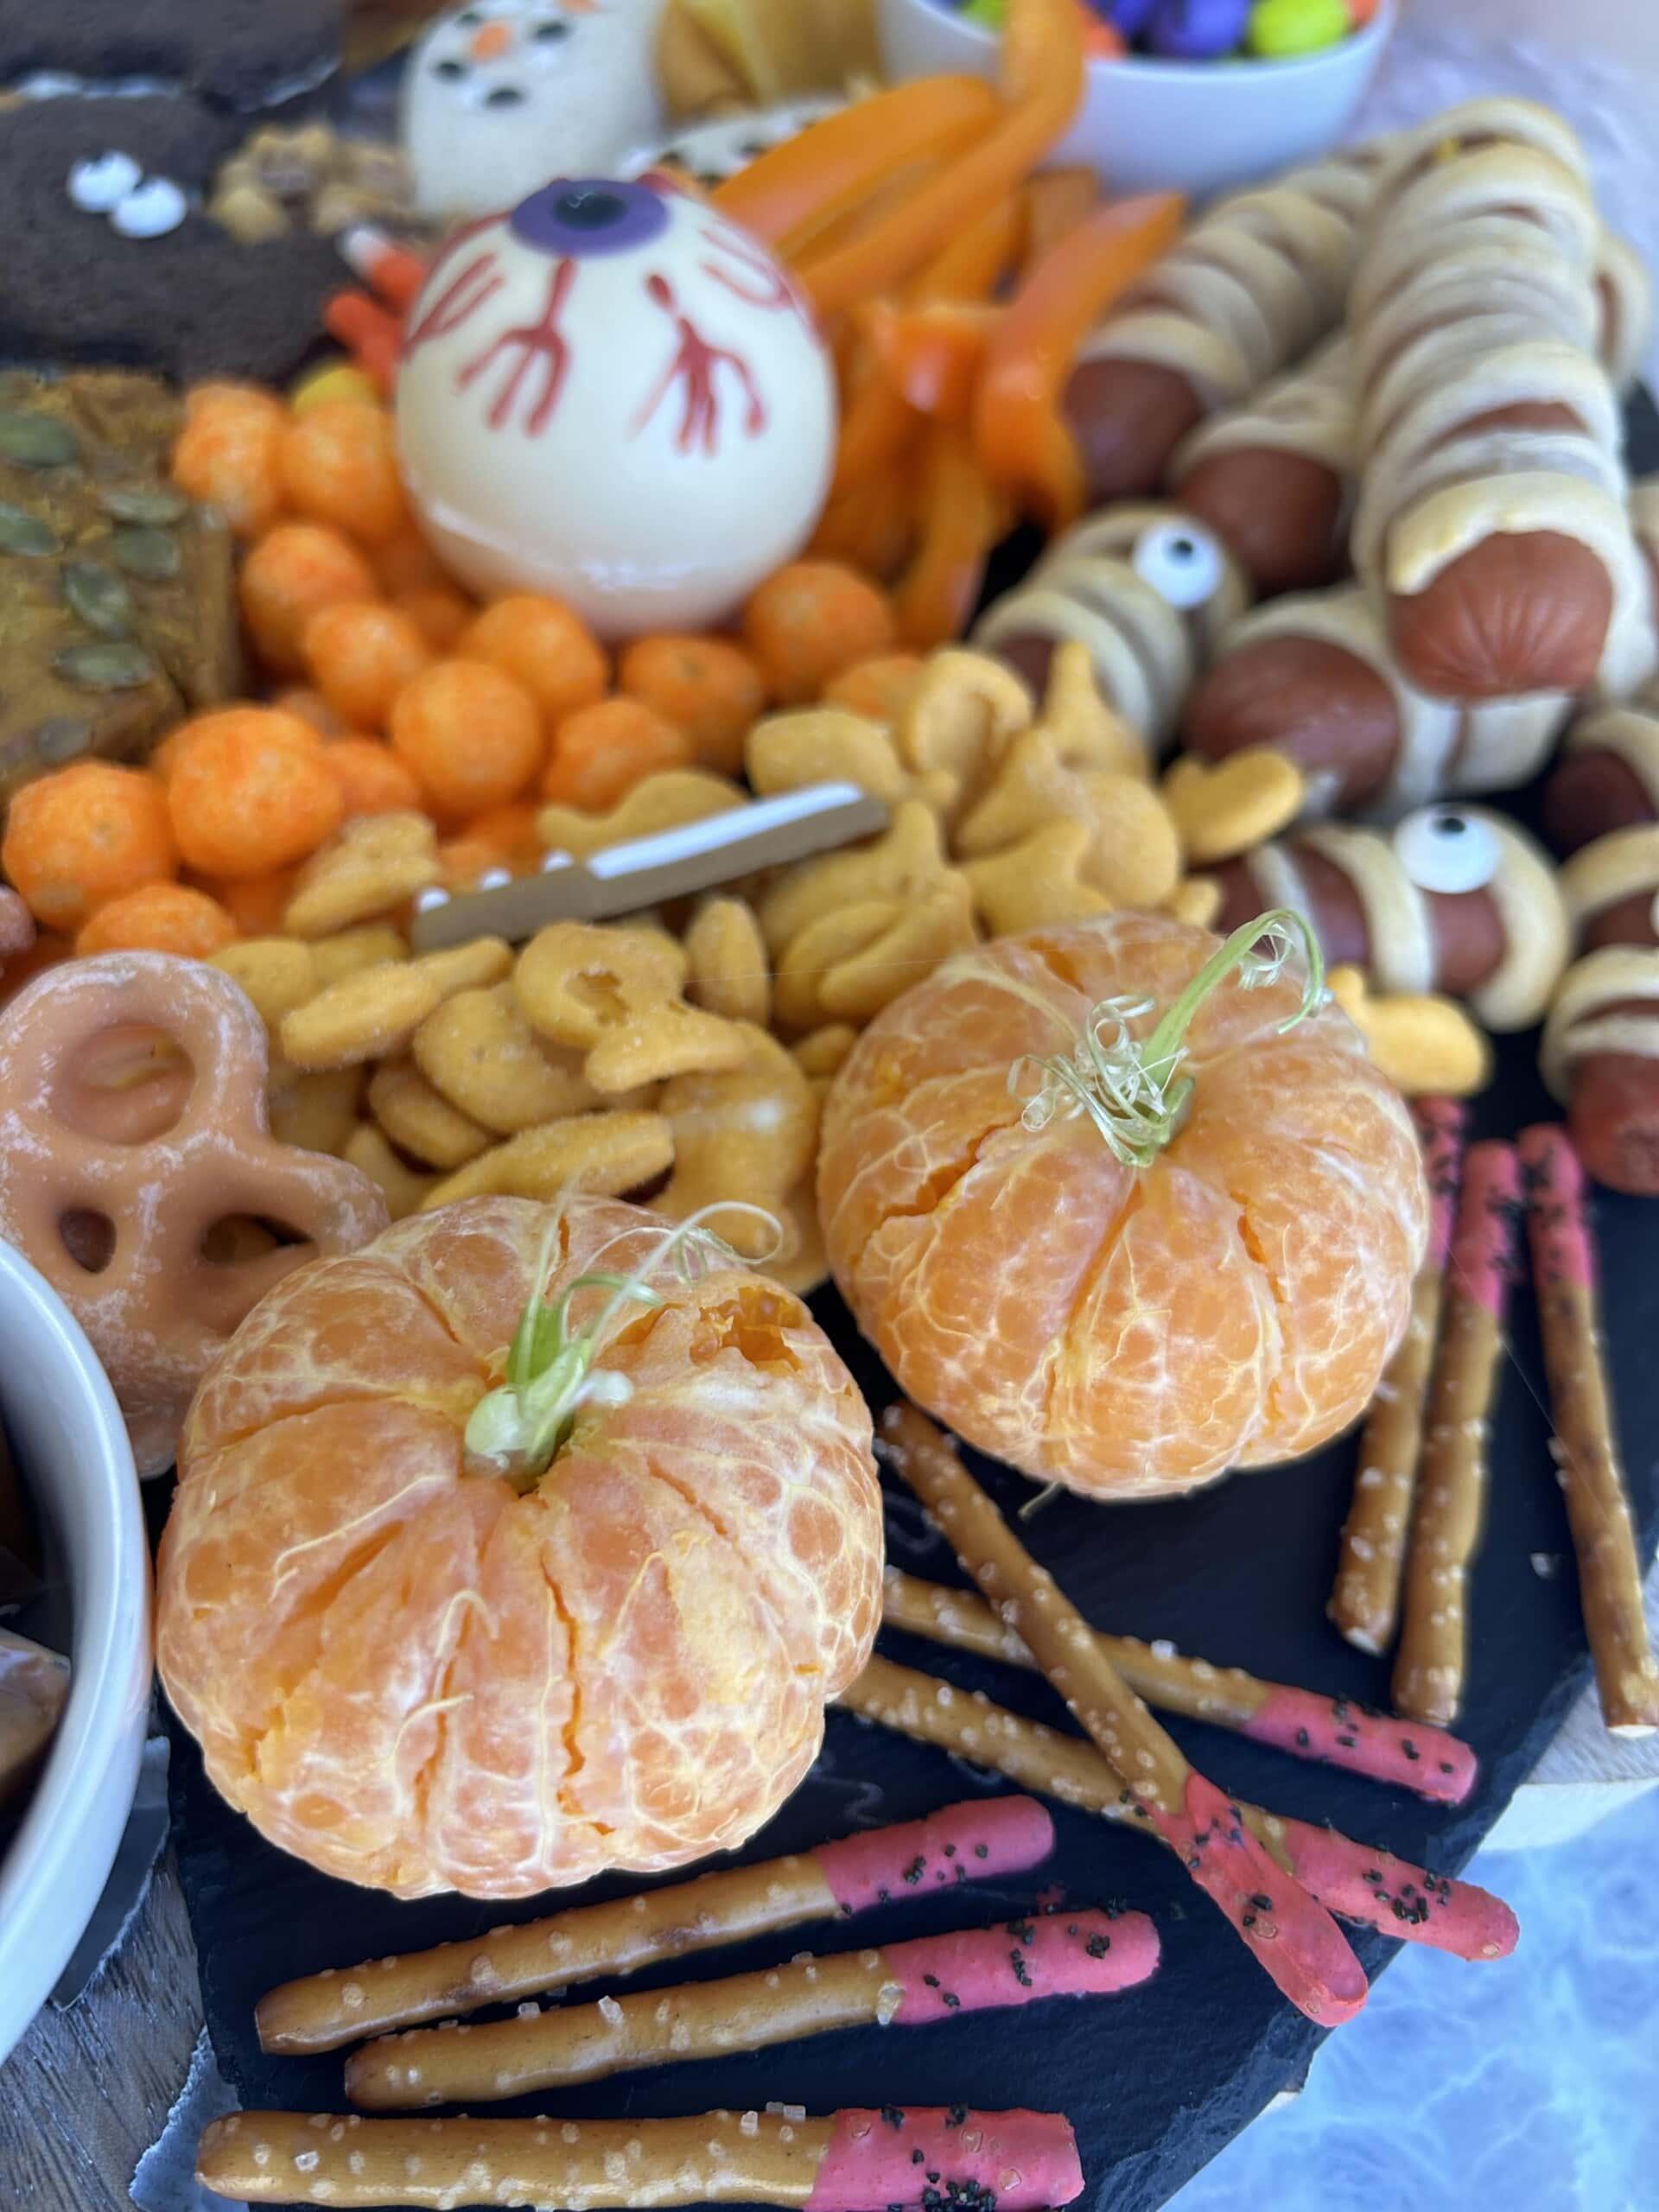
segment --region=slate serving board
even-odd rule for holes
[[[503,2113],[649,2117],[793,2101],[817,2113],[849,2104],[1029,2105],[1067,2113],[1080,2139],[1089,2212],[1153,2212],[1280,2091],[1300,2082],[1321,2035],[1284,2001],[1210,1904],[1148,1839],[1056,1805],[1057,1851],[1046,1866],[1014,1881],[896,1901],[846,1930],[796,1931],[653,1969],[626,1985],[646,1988],[779,1963],[807,1943],[823,1950],[986,1923],[1060,1895],[1074,1907],[1121,1900],[1152,1914],[1163,1940],[1163,1965],[1152,1984],[1117,1998],[952,2019],[923,2030],[854,2029],[760,2053],[678,2066],[490,2108]],[[1177,1719],[1168,1725],[1189,1756],[1226,1788],[1449,1873],[1463,1866],[1538,1759],[1590,1675],[1569,1536],[1549,1452],[1543,1369],[1531,1295],[1522,1286],[1493,1431],[1489,1532],[1473,1576],[1471,1656],[1462,1732],[1481,1756],[1479,1784],[1464,1806],[1448,1809]],[[1351,1439],[1292,1468],[1236,1477],[1185,1501],[1105,1509],[1061,1496],[1025,1525],[1029,1545],[1094,1622],[1282,1681],[1382,1704],[1388,1668],[1344,1644],[1322,1614],[1353,1471]],[[344,2110],[340,2055],[306,2061],[266,2057],[253,2036],[252,2007],[267,1987],[297,1974],[470,1935],[550,1909],[546,1899],[510,1910],[448,1897],[407,1904],[327,1880],[264,1843],[207,1784],[194,1746],[175,1723],[172,1800],[179,1867],[199,1948],[207,2020],[220,2067],[245,2106]],[[761,1859],[1003,1786],[938,1751],[832,1713],[823,1754],[804,1786],[737,1859]],[[1595,1206],[1614,1395],[1646,1553],[1659,1523],[1659,1205],[1600,1193]],[[1047,1688],[1033,1677],[889,1635],[882,1649],[1040,1719],[1060,1718]],[[1496,1081],[1476,1109],[1474,1135],[1505,1135],[1555,1112],[1537,1077],[1534,1035],[1502,1044]],[[912,1497],[888,1486],[888,1547],[894,1564],[942,1581],[963,1580]],[[895,1391],[832,1290],[813,1306],[877,1408]],[[1636,466],[1659,467],[1659,417],[1644,397],[1631,418]],[[1033,1493],[1019,1478],[975,1460],[999,1502],[1012,1511]],[[1357,1929],[1354,1948],[1373,1977],[1400,1948],[1390,1938]],[[587,1900],[641,1886],[621,1879],[569,1894]],[[1434,1956],[1428,1973],[1503,1972]]]

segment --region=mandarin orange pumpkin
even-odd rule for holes
[[[180,1484],[160,1556],[157,1652],[162,1677],[220,1791],[269,1838],[332,1875],[413,1896],[451,1887],[476,1897],[518,1897],[613,1869],[668,1870],[741,1842],[776,1811],[817,1755],[826,1704],[864,1665],[879,1618],[882,1529],[868,1410],[841,1360],[798,1300],[745,1266],[695,1223],[674,1229],[626,1202],[574,1196],[562,1207],[483,1198],[406,1220],[352,1255],[315,1262],[286,1279],[241,1326],[195,1397],[180,1452]]]
[[[1412,1125],[1401,1099],[1366,1058],[1357,1030],[1323,994],[1317,947],[1294,915],[1266,916],[1228,942],[1175,919],[1128,912],[999,941],[950,960],[873,1021],[838,1073],[824,1112],[817,1192],[830,1265],[849,1307],[904,1389],[971,1443],[1032,1475],[1103,1499],[1155,1497],[1310,1451],[1359,1416],[1407,1323],[1411,1282],[1425,1249],[1427,1199]]]

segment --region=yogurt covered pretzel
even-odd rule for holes
[[[385,1202],[370,1179],[341,1161],[277,1143],[269,1134],[265,1099],[267,1048],[264,1025],[241,988],[216,968],[159,953],[116,952],[80,960],[35,979],[0,1015],[0,1231],[39,1268],[82,1325],[109,1374],[132,1438],[141,1475],[169,1466],[184,1414],[199,1381],[226,1339],[271,1286],[313,1255],[353,1250],[386,1226]],[[127,1094],[100,1091],[82,1071],[102,1038],[158,1031],[188,1063],[189,1077],[167,1071]],[[217,1262],[203,1256],[203,1240],[217,1223],[242,1216],[278,1224],[298,1238],[256,1256]],[[75,1255],[66,1241],[66,1221],[90,1224]]]

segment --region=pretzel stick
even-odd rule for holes
[[[475,1938],[345,1970],[332,1969],[273,1988],[255,2008],[261,2049],[283,2054],[328,2050],[365,2037],[478,2007],[519,1999],[819,1919],[850,1916],[898,1897],[1028,1870],[1046,1857],[1054,1845],[1052,1819],[1028,1797],[1009,1797],[950,1805],[925,1818],[860,1833],[786,1858],[715,1872],[695,1880],[568,1910]]]
[[[1344,1699],[1261,1681],[1236,1668],[1223,1669],[1155,1644],[1094,1630],[1095,1640],[1132,1690],[1155,1706],[1227,1729],[1288,1752],[1411,1789],[1427,1800],[1460,1803],[1473,1786],[1478,1765],[1471,1748],[1439,1730],[1417,1727]],[[1027,1669],[1037,1664],[1017,1634],[973,1593],[932,1584],[888,1567],[884,1585],[884,1623],[945,1645]]]
[[[1037,1567],[945,1438],[912,1407],[889,1406],[880,1422],[887,1456],[928,1509],[984,1595],[1029,1647],[1051,1683],[1117,1770],[1160,1838],[1175,1849],[1193,1880],[1213,1898],[1281,1990],[1310,2018],[1328,2027],[1351,2018],[1365,2001],[1365,1975],[1333,1921],[1268,1854],[1258,1838],[1243,1827],[1224,1794],[1192,1767],[1122,1679],[1049,1573]],[[1258,1902],[1264,1894],[1272,1896],[1271,1913]]]
[[[1093,1745],[997,1707],[982,1692],[966,1692],[926,1674],[876,1657],[836,1701],[842,1708],[1071,1805],[1154,1834],[1146,1813],[1116,1769]],[[1278,1816],[1243,1801],[1235,1801],[1241,1824],[1258,1839],[1275,1861],[1340,1917],[1473,1961],[1504,1957],[1515,1948],[1519,1929],[1508,1905],[1479,1887],[1433,1873],[1328,1828]]]
[[[1389,1648],[1397,1625],[1401,1583],[1423,1434],[1424,1409],[1433,1364],[1466,1115],[1454,1100],[1421,1101],[1415,1109],[1431,1198],[1430,1235],[1425,1262],[1414,1283],[1408,1332],[1377,1389],[1361,1439],[1351,1505],[1342,1534],[1338,1565],[1327,1612],[1345,1639],[1362,1651],[1376,1656]]]
[[[1108,1994],[1148,1978],[1159,1961],[1158,1935],[1145,1915],[1085,1911],[817,1958],[804,1955],[782,1967],[543,2012],[469,2027],[418,2030],[370,2044],[347,2061],[345,2087],[353,2103],[370,2109],[408,2109],[432,2104],[484,2101],[580,2083],[631,2069],[766,2047],[849,2026],[925,2025],[953,2014],[1023,2005],[1049,1997]]]
[[[1541,1125],[1522,1132],[1518,1147],[1527,1190],[1529,1229],[1555,1435],[1552,1443],[1578,1560],[1581,1603],[1595,1664],[1601,1710],[1608,1729],[1620,1736],[1643,1737],[1659,1728],[1659,1672],[1646,1630],[1640,1564],[1615,1436],[1602,1356],[1595,1261],[1587,1216],[1584,1171],[1565,1128]]]
[[[1511,1145],[1491,1141],[1471,1147],[1468,1155],[1450,1252],[1442,1329],[1431,1389],[1418,1498],[1407,1565],[1403,1623],[1391,1683],[1395,1710],[1426,1722],[1449,1726],[1459,1710],[1466,1658],[1466,1596],[1468,1572],[1480,1540],[1485,1503],[1488,1426],[1504,1346],[1503,1329],[1520,1200],[1519,1164]]]
[[[938,2175],[938,2201],[1023,2212],[1071,2202],[1084,2185],[1072,2128],[1063,2116],[1025,2111],[988,2113],[952,2108],[845,2110],[823,2119],[791,2119],[777,2113],[718,2112],[677,2120],[385,2120],[254,2110],[209,2123],[197,2149],[197,2180],[218,2195],[245,2202],[321,2202],[347,2208],[534,2205],[544,2212],[601,2212],[601,2209],[749,2202],[823,2212],[887,2212],[920,2202],[925,2176]]]

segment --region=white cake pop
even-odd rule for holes
[[[632,182],[557,179],[506,213],[469,225],[450,239],[410,313],[395,403],[404,477],[424,529],[453,572],[482,595],[537,589],[563,597],[608,638],[717,623],[809,537],[828,491],[836,431],[833,368],[809,306],[768,251],[702,202],[652,178]]]

